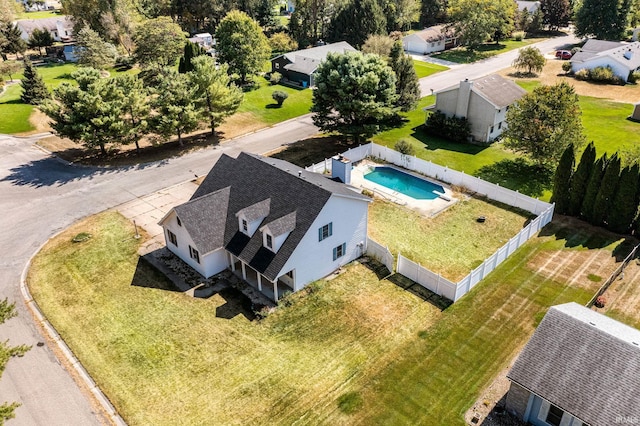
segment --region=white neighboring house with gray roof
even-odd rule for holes
[[[276,57],[271,60],[272,68],[272,72],[278,72],[288,81],[298,84],[303,87],[311,87],[315,85],[314,74],[321,62],[326,58],[329,53],[336,53],[340,54],[357,51],[348,43],[344,41],[286,53]]]
[[[551,307],[507,375],[511,385],[506,401],[506,409],[524,421],[535,426],[607,426],[617,424],[636,424],[640,422],[640,331],[571,301],[571,303]]]
[[[520,12],[527,10],[527,12],[531,14],[535,13],[539,8],[540,10],[540,1],[522,1],[516,0],[516,4],[517,8]]]
[[[26,19],[15,21],[16,26],[21,30],[21,39],[28,41],[35,28],[47,30],[56,42],[67,42],[73,39],[73,22],[71,18],[67,16],[61,16],[59,17],[55,17],[39,19]]]
[[[474,140],[487,143],[491,142],[501,135],[506,126],[506,115],[508,108],[523,96],[527,92],[512,81],[495,74],[472,80],[465,79],[457,85],[435,92],[436,98],[436,104],[430,110],[434,109],[443,113],[449,117],[453,116],[467,118],[471,129],[471,134]]]
[[[236,158],[222,155],[189,201],[170,210],[158,223],[163,227],[168,249],[206,278],[229,268],[266,295],[277,301],[284,292],[296,292],[312,282],[328,275],[343,265],[361,256],[366,251],[368,205],[371,200],[354,188],[320,174],[309,172],[282,160],[242,153]],[[337,160],[336,171],[351,165]]]
[[[627,81],[630,74],[635,71],[640,67],[640,42],[627,43],[590,39],[585,44],[580,51],[573,56],[570,61],[572,68],[572,72],[577,72],[582,69],[593,69],[597,67],[603,67],[610,66],[616,76],[620,77],[623,81]]]
[[[404,50],[408,52],[426,55],[435,52],[441,51],[457,46],[457,40],[454,28],[443,25],[437,25],[426,28],[421,31],[403,37],[402,41]]]

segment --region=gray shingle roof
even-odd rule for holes
[[[591,425],[613,425],[617,416],[638,417],[640,404],[640,332],[621,323],[575,303],[569,303],[551,307],[507,375],[509,379]]]
[[[434,42],[440,40],[444,40],[448,35],[449,37],[453,36],[454,32],[453,28],[448,28],[444,25],[436,25],[424,29],[413,34],[425,41],[430,42]]]
[[[321,60],[312,58],[308,58],[300,56],[296,56],[295,61],[291,63],[284,66],[285,69],[292,71],[303,73],[308,75],[312,73],[317,69],[321,62]]]
[[[523,96],[526,92],[525,90],[512,81],[504,78],[496,74],[492,74],[485,77],[473,80],[472,90],[486,99],[498,108],[503,108],[512,104]]]
[[[247,221],[252,222],[259,219],[267,216],[269,212],[271,199],[269,198],[258,202],[242,209],[236,212],[236,217],[242,215]]]
[[[222,247],[224,243],[224,222],[209,219],[215,217],[226,217],[228,208],[230,189],[228,186],[205,195],[196,199],[192,199],[186,203],[175,207],[175,211],[182,224],[186,229],[200,253],[203,255]]]
[[[583,46],[581,50],[585,52],[593,52],[597,53],[613,49],[620,47],[625,44],[621,42],[593,39],[589,39]]]
[[[343,53],[351,51],[357,51],[347,41],[341,41],[343,42],[338,42],[301,50],[285,53],[284,56],[292,62],[296,62],[296,57],[302,57],[321,61],[325,59],[328,53]]]
[[[292,231],[295,229],[296,217],[296,213],[295,211],[272,221],[263,226],[260,230],[265,229],[275,237],[279,236]]]
[[[306,171],[285,161],[242,153],[235,159],[223,154],[193,195],[190,201],[175,209],[201,253],[207,253],[199,244],[209,247],[216,245],[205,240],[211,236],[218,238],[223,234],[222,241],[217,248],[223,247],[271,280],[275,280],[278,274],[332,194],[358,199],[367,202],[371,200],[344,185],[334,182],[322,175]],[[236,213],[248,207],[257,205],[270,198],[268,213],[262,224],[279,230],[292,228],[291,232],[276,254],[262,246],[262,232],[255,232],[251,238],[239,231]],[[228,207],[220,206],[216,214],[195,211],[206,205],[211,212],[212,207],[202,201],[224,189],[228,192]],[[224,194],[220,194],[216,200],[223,205]]]
[[[19,28],[29,35],[37,28],[40,29],[45,29],[50,32],[57,31],[58,22],[62,25],[62,28],[71,31],[73,30],[73,22],[70,16],[62,16],[60,17],[54,17],[39,19],[27,19],[15,21]]]

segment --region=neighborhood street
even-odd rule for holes
[[[12,345],[25,344],[34,346],[24,357],[10,360],[0,382],[0,403],[16,401],[23,405],[16,410],[16,419],[8,421],[9,425],[92,425],[106,422],[90,400],[61,365],[48,345],[36,346],[45,341],[23,301],[20,291],[20,277],[29,259],[47,239],[79,219],[129,201],[166,187],[206,174],[222,153],[235,156],[240,152],[265,153],[286,144],[310,137],[319,131],[311,122],[310,114],[243,137],[180,157],[149,164],[112,169],[72,166],[52,157],[35,146],[36,137],[22,138],[0,135],[0,207],[2,211],[2,231],[0,235],[0,297],[16,302],[18,317],[8,321],[0,327],[0,340],[9,340]],[[423,95],[448,87],[465,78],[473,79],[509,66],[517,54],[516,50],[474,64],[460,66],[421,80],[421,88]],[[577,41],[573,36],[567,36],[542,42],[537,45],[544,53]]]

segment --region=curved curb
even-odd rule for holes
[[[56,237],[66,230],[65,228],[47,239],[34,253],[29,259],[23,270],[20,279],[20,290],[24,301],[27,307],[31,312],[36,321],[40,324],[47,334],[57,345],[66,360],[78,375],[82,381],[105,412],[113,424],[120,426],[128,426],[124,420],[118,413],[107,397],[100,389],[52,325],[44,316],[36,302],[31,295],[26,283],[26,276],[33,259],[51,239]]]

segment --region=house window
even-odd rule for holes
[[[54,31],[54,38],[57,38],[58,37],[58,33]]]
[[[294,272],[292,271],[294,270],[290,270],[290,271],[286,273],[286,276],[292,279],[293,279]]]
[[[246,220],[244,219],[242,219],[242,228],[244,232],[248,232],[248,225]]]
[[[491,126],[490,131],[490,133],[493,133],[494,131],[494,126]]]
[[[551,404],[545,421],[551,425],[555,426],[559,426],[561,422],[564,413],[563,410],[556,406],[552,404]]]
[[[279,69],[279,63],[276,62],[275,65],[275,69]]]
[[[501,121],[498,125],[498,129],[501,129],[502,127],[502,123]]]
[[[321,241],[331,236],[332,234],[332,222],[319,228],[319,241]]]
[[[506,111],[510,110],[509,109],[509,106],[506,106],[505,112]]]
[[[189,245],[189,251],[190,257],[196,261],[198,263],[200,263],[199,254],[198,250]]]
[[[343,256],[344,256],[346,249],[346,243],[344,243],[338,246],[333,249],[333,259],[334,261]]]
[[[267,234],[266,237],[266,246],[271,249],[273,248],[273,245],[272,236]]]
[[[176,216],[176,218],[178,226],[182,226],[182,224],[180,218]]]
[[[168,230],[167,229],[167,233],[169,241],[175,246],[178,247],[177,237],[176,236],[172,231]]]

